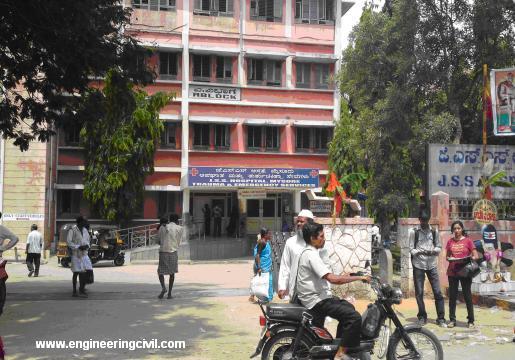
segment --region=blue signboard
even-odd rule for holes
[[[238,168],[216,167],[189,167],[188,174],[188,187],[224,187],[247,188],[258,188],[262,187],[273,188],[299,188],[299,189],[319,187],[319,169],[313,169],[268,168]]]

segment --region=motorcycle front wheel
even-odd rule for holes
[[[401,336],[397,333],[391,337],[387,355],[387,360],[409,359],[440,360],[444,359],[442,346],[438,338],[430,331],[424,328],[413,328],[411,329],[407,329],[406,331],[411,339],[420,355],[420,358],[408,348]]]
[[[284,331],[272,337],[265,345],[263,349],[261,359],[264,360],[281,360],[292,359],[291,349],[297,333],[293,331]],[[297,350],[297,354],[295,358],[299,360],[304,359],[309,359],[309,350],[313,343],[306,338],[302,338],[300,346]]]

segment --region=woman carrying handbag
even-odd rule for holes
[[[456,305],[458,294],[458,286],[461,282],[462,293],[466,304],[467,310],[468,328],[474,328],[474,312],[472,300],[471,288],[473,273],[467,272],[465,268],[470,262],[479,259],[478,254],[473,242],[466,234],[462,221],[454,221],[451,226],[451,231],[453,235],[446,244],[446,258],[449,263],[447,271],[449,286],[449,311],[450,321],[447,327],[451,328],[456,326]]]

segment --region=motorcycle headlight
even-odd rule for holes
[[[391,298],[393,303],[396,304],[402,304],[403,294],[400,288],[393,288],[391,291]]]

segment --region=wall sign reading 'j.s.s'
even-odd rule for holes
[[[312,169],[266,168],[239,168],[217,167],[189,167],[188,176],[188,186],[193,187],[225,187],[248,188],[298,188],[302,189],[319,187],[319,169]]]
[[[480,191],[479,182],[481,177],[482,169],[481,159],[483,155],[482,149],[482,145],[462,144],[458,145],[452,144],[429,144],[429,164],[428,168],[429,194],[432,194],[438,191],[442,191],[449,194],[451,198],[476,199],[480,199]],[[500,146],[488,145],[485,154],[487,158],[493,160],[493,172],[503,170],[507,173],[505,180],[515,183],[515,147],[506,145]],[[494,199],[511,199],[515,197],[515,188],[492,187]]]
[[[189,89],[189,98],[194,99],[204,99],[226,101],[240,101],[241,95],[240,88],[232,87],[220,87],[201,85],[191,85]]]

